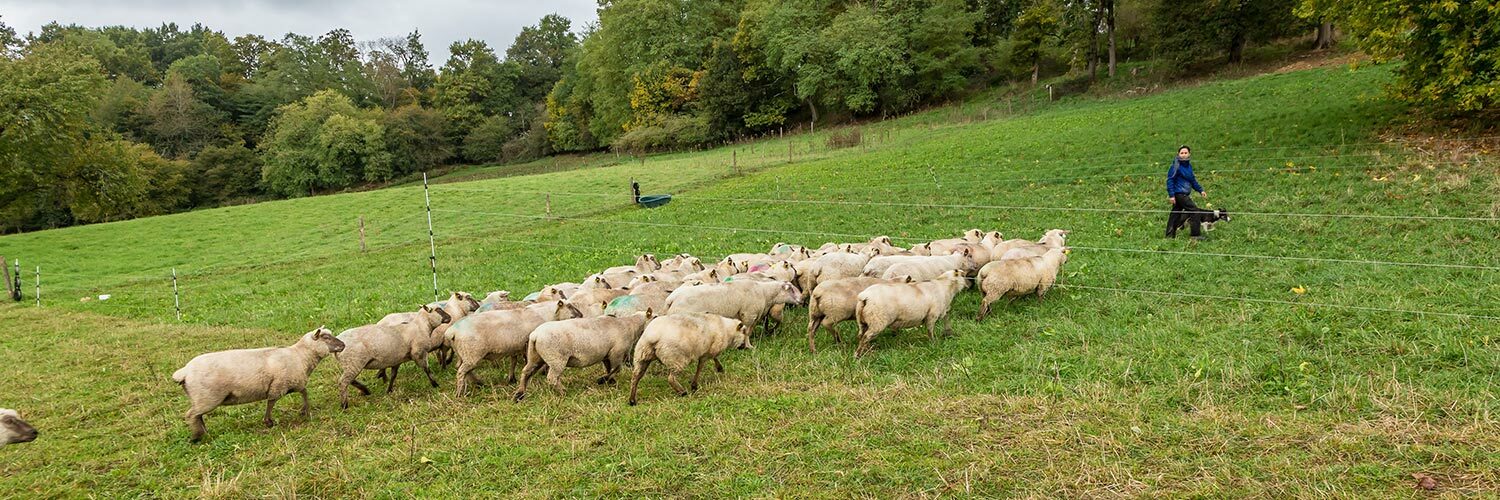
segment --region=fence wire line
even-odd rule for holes
[[[734,198],[673,194],[673,200],[694,200],[739,203],[775,204],[780,203],[826,205],[899,207],[908,208],[937,208],[991,210],[1016,210],[1127,213],[1164,214],[1167,210],[1157,209],[1107,208],[1093,207],[1061,207],[971,204],[948,204],[836,200],[810,200],[759,198]],[[1234,216],[1306,217],[1384,220],[1422,220],[1487,222],[1500,221],[1500,217],[1438,216],[1379,214],[1337,214],[1282,212],[1257,212],[1235,211]],[[548,194],[587,196],[616,196],[605,194],[519,190],[505,190],[509,193]]]
[[[1132,293],[1200,299],[1231,300],[1247,302],[1332,308],[1365,311],[1440,316],[1470,319],[1500,320],[1500,316],[1405,309],[1384,308],[1368,306],[1362,306],[1269,299],[1174,292],[1069,284],[1055,284],[1059,288],[1070,288]]]
[[[1306,161],[1310,159],[1331,158],[1335,159],[1386,158],[1396,158],[1417,154],[1401,152],[1396,153],[1370,152],[1356,153],[1330,154],[1240,158],[1213,158],[1206,161],[1199,157],[1200,163],[1205,162],[1224,164],[1251,162],[1272,162],[1283,163],[1289,160]],[[950,172],[957,170],[967,170],[977,167],[989,167],[1003,165],[1018,165],[1034,167],[1042,167],[1047,164],[1038,159],[1035,163],[1024,160],[1009,160],[1001,157],[987,162],[930,164],[932,163],[904,163],[902,167],[925,170],[929,168],[939,173]],[[1122,163],[1080,165],[1068,167],[1044,167],[1048,171],[1068,171],[1128,167],[1147,165],[1164,168],[1167,164],[1158,158],[1154,160],[1145,160]],[[986,170],[996,174],[1035,171],[1037,168],[1010,168],[997,170]],[[1442,163],[1465,163],[1460,160],[1433,160]]]
[[[1417,267],[1493,271],[1500,271],[1500,267],[1469,264],[1447,264],[1418,262],[1369,260],[1246,254],[1191,252],[1166,250],[1079,246],[1069,245],[1072,249],[1095,251],[1136,253],[1151,253],[1173,255],[1294,261]],[[635,225],[728,231],[737,231],[851,238],[861,241],[866,241],[880,235],[870,235],[813,231],[804,231],[718,226],[709,226],[652,222],[594,219],[559,216],[544,216],[491,212],[468,212],[434,209],[434,212],[462,213],[499,216],[526,219],[550,219],[592,223]],[[887,236],[894,240],[908,242],[926,242],[942,238],[906,237]]]

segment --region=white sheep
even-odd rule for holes
[[[1042,238],[1035,242],[1024,240],[1006,240],[994,246],[992,250],[993,260],[999,260],[1041,256],[1051,249],[1063,247],[1069,231],[1058,229],[1053,229],[1046,232]]]
[[[583,318],[592,318],[602,316],[609,303],[617,298],[628,294],[629,290],[621,289],[596,289],[582,291],[574,295],[567,302],[579,310]]]
[[[945,334],[952,335],[950,312],[953,300],[960,291],[967,287],[969,280],[958,271],[951,271],[934,280],[913,283],[872,285],[859,293],[856,308],[856,318],[860,326],[859,343],[854,356],[859,357],[871,350],[873,337],[889,328],[907,328],[924,324],[928,330],[930,339],[936,340],[936,323],[943,321]]]
[[[538,291],[535,300],[539,302],[544,301],[565,300],[582,289],[582,283],[565,282],[547,286]]]
[[[482,383],[472,372],[481,361],[511,359],[509,382],[516,381],[517,358],[525,355],[526,344],[530,334],[536,327],[546,322],[580,317],[581,313],[574,307],[561,300],[537,303],[518,310],[490,311],[469,316],[447,328],[446,339],[453,347],[458,363],[456,378],[456,394],[463,397],[468,383]]]
[[[547,378],[559,396],[565,395],[561,380],[564,368],[581,368],[603,363],[605,374],[596,380],[598,384],[612,384],[631,350],[642,335],[644,329],[653,316],[651,309],[640,312],[583,319],[571,319],[546,323],[536,328],[529,336],[527,351],[527,361],[514,396],[517,402],[524,398],[528,382],[533,375],[543,367],[548,369]]]
[[[929,252],[929,255],[945,255],[951,253],[957,245],[965,243],[979,243],[984,238],[984,232],[979,229],[970,229],[965,231],[961,237],[955,238],[935,240],[924,245]]]
[[[950,271],[957,271],[966,276],[978,271],[979,263],[974,257],[971,249],[966,247],[959,247],[957,253],[951,255],[936,257],[929,257],[919,260],[900,262],[887,268],[881,277],[887,279],[894,279],[900,277],[909,277],[915,281],[928,281]]]
[[[230,350],[203,354],[194,358],[172,375],[173,380],[182,386],[191,404],[185,418],[192,433],[191,442],[199,442],[206,433],[203,415],[222,405],[235,405],[267,400],[264,422],[267,427],[274,426],[272,412],[277,401],[283,396],[292,392],[301,393],[303,401],[301,412],[304,419],[310,415],[310,404],[306,387],[307,380],[319,361],[331,353],[341,352],[345,347],[328,329],[321,327],[301,336],[297,343],[286,347]]]
[[[415,313],[389,315],[379,323],[350,329],[339,334],[337,338],[344,343],[345,349],[337,359],[341,368],[341,373],[338,383],[341,408],[348,409],[348,389],[351,384],[365,395],[371,395],[370,390],[356,379],[363,370],[379,370],[385,377],[385,369],[391,370],[387,378],[387,393],[393,391],[400,365],[410,361],[415,362],[424,372],[432,387],[438,387],[438,383],[432,374],[427,361],[427,354],[442,344],[445,327],[451,324],[451,318],[444,309],[434,309],[424,305]],[[404,321],[393,321],[404,317]]]
[[[585,280],[585,288],[595,289],[602,288],[612,288],[614,289],[625,288],[639,273],[633,269],[629,270],[605,273],[600,273],[592,275]],[[604,281],[602,282],[608,286],[598,286],[596,279]],[[594,286],[588,286],[590,282],[594,282]]]
[[[625,273],[623,272],[640,273],[649,273],[657,271],[661,268],[661,264],[654,255],[649,253],[638,256],[634,265],[628,266],[619,266],[608,268],[600,274]]]
[[[705,359],[713,361],[716,371],[723,373],[723,368],[717,357],[727,349],[749,345],[744,325],[738,320],[711,314],[696,313],[666,315],[652,320],[646,327],[635,347],[634,368],[629,399],[629,405],[636,405],[638,384],[653,361],[660,360],[667,369],[667,380],[681,397],[688,393],[677,380],[677,375],[694,361],[699,362],[690,387],[696,391]]]
[[[854,318],[859,293],[871,286],[878,284],[911,282],[910,277],[897,280],[888,280],[881,278],[854,276],[820,282],[809,295],[808,304],[808,342],[810,351],[816,353],[815,335],[820,327],[827,327],[835,342],[842,342],[836,327],[839,323]]]
[[[795,305],[801,302],[801,293],[794,285],[780,282],[736,281],[735,282],[679,288],[668,296],[666,305],[669,314],[697,312],[711,313],[740,320],[747,329],[745,333],[748,338],[755,324],[767,317],[772,307],[777,304]]]
[[[11,444],[24,443],[34,441],[38,435],[38,431],[21,417],[17,411],[12,409],[0,409],[0,447]]]
[[[497,290],[486,295],[484,299],[480,301],[480,307],[487,305],[497,305],[509,302],[511,293],[506,290]]]
[[[913,265],[912,269],[926,270],[931,269],[959,269],[966,273],[974,272],[978,267],[971,250],[967,248],[961,248],[955,254],[938,256],[881,256],[872,258],[862,271],[865,276],[878,277],[887,277],[889,269],[899,264],[909,264]],[[899,274],[914,274],[909,272]]]
[[[450,324],[481,308],[481,304],[469,293],[460,291],[452,291],[448,300],[427,304],[431,308],[441,308],[447,313]],[[451,349],[439,340],[438,346],[433,349],[437,356],[440,364],[445,368],[451,363],[452,359]],[[394,319],[391,314],[381,321],[389,320],[393,323],[405,322],[405,318]],[[388,376],[383,369],[378,377],[385,380]],[[397,313],[409,315],[413,313]],[[432,327],[437,328],[436,323]]]
[[[977,319],[982,321],[988,314],[992,303],[1003,297],[1009,297],[1012,301],[1018,297],[1035,293],[1039,301],[1054,284],[1061,267],[1067,260],[1068,251],[1066,247],[1058,247],[1050,250],[1039,257],[1026,257],[993,261],[980,269],[978,278],[983,297]]]
[[[837,252],[829,253],[815,259],[809,259],[798,264],[803,266],[798,270],[801,282],[800,289],[806,292],[813,290],[822,282],[851,277],[861,276],[865,267],[872,258],[879,255],[879,250],[872,248],[868,248],[860,252]]]

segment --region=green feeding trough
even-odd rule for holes
[[[641,195],[638,183],[632,180],[631,184],[634,202],[644,208],[655,208],[669,203],[673,196],[669,194],[661,194]]]

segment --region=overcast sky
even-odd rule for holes
[[[358,42],[390,36],[402,36],[417,28],[436,68],[447,59],[447,47],[452,42],[469,38],[483,39],[501,56],[522,27],[535,24],[545,14],[558,13],[570,19],[575,32],[596,19],[597,0],[380,0],[358,1],[241,0],[0,0],[0,20],[22,34],[38,31],[47,22],[88,26],[125,25],[141,28],[156,27],[165,22],[174,22],[184,28],[201,23],[232,38],[252,32],[274,40],[289,32],[317,36],[336,28],[348,28]]]

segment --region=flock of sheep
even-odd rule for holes
[[[638,383],[653,361],[667,366],[667,381],[680,396],[688,393],[677,377],[696,361],[690,388],[696,391],[705,360],[722,372],[719,356],[729,348],[750,348],[753,329],[759,323],[769,335],[781,324],[785,307],[807,304],[809,349],[816,352],[816,331],[826,327],[838,343],[837,324],[852,319],[859,323],[856,358],[871,351],[873,339],[885,330],[924,326],[934,340],[939,321],[951,336],[948,318],[954,298],[974,280],[983,291],[981,321],[996,300],[1034,294],[1041,298],[1054,283],[1067,257],[1066,230],[1049,230],[1039,241],[1002,239],[1000,233],[972,229],[957,238],[938,240],[905,249],[893,246],[888,236],[851,244],[828,243],[817,249],[778,243],[767,253],[731,254],[710,267],[687,253],[660,260],[649,254],[639,256],[634,265],[609,268],[578,283],[556,283],[517,301],[506,291],[492,292],[481,301],[464,292],[453,292],[448,300],[387,316],[374,324],[349,329],[337,335],[323,327],[307,333],[293,346],[215,352],[197,356],[172,375],[191,401],[186,419],[196,443],[206,434],[203,416],[218,406],[267,401],[264,424],[273,426],[272,411],[278,399],[293,392],[301,393],[303,418],[310,412],[306,384],[318,362],[333,353],[342,370],[338,381],[341,406],[347,409],[350,386],[368,396],[370,389],[356,379],[366,370],[375,370],[391,391],[399,368],[410,361],[420,367],[433,387],[439,386],[427,361],[431,353],[443,367],[456,362],[456,392],[461,397],[470,385],[481,383],[473,371],[483,360],[510,361],[508,382],[519,382],[513,397],[520,402],[532,377],[542,370],[558,395],[563,394],[562,371],[602,364],[605,372],[596,382],[610,385],[627,361],[634,366],[628,403],[636,405]]]

